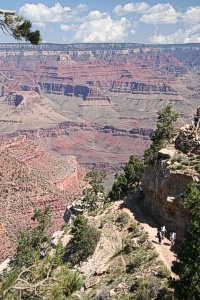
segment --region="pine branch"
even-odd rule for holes
[[[0,9],[0,14],[7,15],[16,15],[16,12],[11,10],[6,10]]]

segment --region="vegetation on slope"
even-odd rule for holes
[[[200,293],[199,275],[200,269],[199,253],[200,229],[200,191],[198,186],[193,183],[188,188],[187,195],[183,201],[184,206],[190,210],[192,218],[186,235],[186,239],[178,254],[178,259],[174,264],[172,269],[180,278],[176,280],[167,280],[171,274],[164,265],[157,261],[157,254],[154,250],[153,244],[148,240],[148,233],[142,231],[140,224],[131,220],[128,214],[123,211],[111,214],[111,207],[107,208],[103,207],[97,218],[90,217],[90,221],[84,216],[76,217],[70,229],[72,236],[66,252],[64,247],[60,243],[52,246],[52,240],[46,230],[51,225],[50,210],[46,207],[44,211],[35,211],[32,221],[38,221],[39,225],[32,230],[20,232],[16,254],[10,264],[10,269],[5,270],[0,279],[0,294],[3,299],[50,299],[71,299],[71,295],[81,287],[83,283],[78,271],[74,272],[65,262],[67,256],[72,265],[79,264],[92,256],[101,237],[100,231],[106,233],[111,245],[113,241],[113,233],[119,231],[121,235],[121,245],[112,257],[108,257],[110,266],[104,273],[95,287],[78,294],[84,300],[95,299],[93,300],[108,299],[112,296],[119,300],[180,299],[198,300]],[[173,124],[177,118],[177,114],[172,111],[172,107],[169,105],[158,113],[157,128],[153,137],[151,148],[145,152],[145,162],[152,164],[158,157],[158,152],[173,137]],[[126,166],[123,173],[115,175],[117,180],[113,185],[110,195],[114,200],[132,190],[141,179],[144,168],[144,163],[132,156]],[[88,210],[94,210],[98,205],[98,193],[105,195],[102,183],[106,177],[104,173],[90,172],[86,177],[91,187],[85,190],[85,202],[90,206]],[[174,292],[169,287],[174,288]]]
[[[115,176],[116,181],[114,182],[111,190],[109,194],[112,200],[113,199],[119,199],[129,192],[135,190],[136,185],[140,182],[144,169],[144,163],[139,160],[135,157],[131,156],[128,163],[126,165],[124,169],[124,172],[120,173],[116,173]]]
[[[73,265],[81,262],[87,260],[87,258],[93,254],[98,242],[100,238],[100,233],[95,227],[90,225],[88,222],[87,218],[81,215],[80,215],[75,218],[73,225],[71,229],[71,233],[73,236],[70,242],[70,252],[71,250],[70,260],[73,264]]]
[[[196,183],[193,182],[189,185],[186,197],[184,197],[183,202],[184,207],[189,209],[191,214],[191,220],[189,224],[188,231],[186,232],[185,241],[178,253],[178,260],[174,262],[172,269],[177,275],[181,278],[177,280],[171,285],[175,288],[175,299],[189,300],[187,299],[195,300],[200,299],[200,282],[199,278],[200,270],[200,190]]]
[[[168,284],[167,279],[170,275],[170,271],[166,269],[162,263],[157,261],[158,255],[155,251],[153,244],[148,239],[148,233],[143,231],[143,227],[139,223],[135,221],[124,211],[119,210],[114,211],[111,206],[98,215],[98,220],[99,228],[101,228],[102,236],[106,236],[107,242],[108,245],[104,245],[104,251],[106,251],[106,246],[113,244],[113,247],[116,247],[118,242],[119,245],[110,257],[107,255],[107,265],[110,266],[104,269],[103,275],[99,275],[100,281],[95,286],[88,289],[80,295],[82,300],[90,300],[111,299],[112,297],[117,300],[123,300],[140,299],[144,300],[151,299],[165,299],[163,298],[168,292]],[[97,224],[97,218],[91,220],[91,222]],[[94,273],[90,279],[95,279],[96,277]],[[114,239],[114,234],[119,237]]]
[[[89,211],[91,211],[95,210],[98,206],[98,202],[100,202],[100,200],[105,201],[106,201],[106,198],[105,189],[103,185],[103,183],[106,179],[106,173],[105,171],[101,171],[97,172],[98,171],[92,171],[87,173],[84,179],[89,183],[90,187],[85,188],[83,192],[83,202],[86,206]]]
[[[65,249],[59,242],[57,245],[52,244],[52,238],[47,232],[51,222],[51,213],[49,207],[45,207],[44,211],[36,210],[32,221],[38,221],[38,226],[31,230],[28,230],[21,232],[18,238],[18,244],[17,249],[8,269],[4,270],[3,274],[0,278],[0,298],[5,300],[16,299],[38,300],[41,299],[59,299],[61,300],[68,299],[71,294],[82,286],[82,280],[78,271],[72,272],[63,260]]]

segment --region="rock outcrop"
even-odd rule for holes
[[[143,176],[143,186],[145,194],[145,198],[144,205],[160,223],[160,225],[164,224],[169,231],[175,230],[177,233],[177,241],[183,241],[185,232],[190,216],[189,211],[183,207],[181,203],[185,194],[189,183],[193,181],[199,182],[200,176],[199,172],[196,166],[200,163],[199,159],[200,147],[200,129],[191,125],[187,125],[181,128],[177,138],[175,144],[170,144],[168,149],[162,149],[158,152],[160,157],[156,164],[148,166]],[[190,152],[189,156],[186,152]]]
[[[142,180],[145,196],[145,200],[144,202],[145,208],[149,210],[155,218],[159,221],[160,225],[164,224],[169,232],[175,230],[177,234],[177,240],[182,241],[189,217],[189,212],[181,206],[182,197],[181,199],[182,194],[186,191],[188,184],[193,181],[193,176],[184,174],[179,171],[171,171],[166,161],[160,161],[159,165],[153,166],[149,166],[145,172]]]
[[[193,125],[190,125],[186,124],[185,126],[181,127],[178,137],[176,139],[175,144],[177,149],[179,149],[185,153],[194,153],[198,155],[200,154],[200,137],[199,133],[200,127],[200,105],[197,109],[197,115],[191,120],[192,124]]]

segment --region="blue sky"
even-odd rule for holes
[[[0,5],[1,9],[14,10],[19,14],[30,20],[33,24],[35,29],[40,29],[43,38],[43,42],[53,43],[100,42],[124,42],[157,44],[180,43],[200,43],[200,0],[172,0],[166,1],[162,0],[158,1],[153,0],[141,1],[109,0],[87,0],[83,1],[73,0],[60,0],[56,1],[50,0],[47,1],[43,0],[38,1],[32,0],[27,1],[17,0],[2,0]],[[5,36],[1,31],[0,36],[0,42],[15,42],[12,38]]]

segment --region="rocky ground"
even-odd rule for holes
[[[142,277],[143,282],[149,282],[157,276],[153,276],[158,273],[158,267],[163,264],[171,271],[172,261],[176,260],[176,255],[170,244],[168,237],[165,237],[161,245],[159,244],[156,236],[157,230],[162,224],[158,224],[152,217],[144,212],[143,207],[143,198],[140,198],[138,192],[133,195],[131,195],[124,200],[117,201],[110,207],[101,214],[99,214],[94,217],[89,217],[92,224],[97,226],[101,231],[101,238],[93,255],[87,261],[82,263],[79,269],[85,278],[85,285],[81,292],[77,295],[82,299],[86,300],[91,299],[102,299],[94,295],[101,295],[105,293],[114,299],[130,299],[128,298],[122,298],[128,295],[128,291],[120,294],[125,287],[129,290],[131,283],[141,279]],[[129,223],[140,224],[139,227],[143,232],[142,236],[147,235],[148,237],[146,241],[140,244],[141,237],[132,239],[132,242],[138,244],[134,251],[127,255],[123,250],[128,240],[127,227],[126,225],[117,225],[116,220],[124,211],[130,218]],[[152,253],[147,255],[153,256],[151,263],[147,263],[142,266],[142,264],[135,272],[135,278],[132,274],[127,276],[127,267],[134,261],[137,251],[148,253]],[[171,275],[174,279],[177,276],[171,272],[167,276]],[[109,283],[111,279],[112,284]]]
[[[125,201],[116,201],[113,205],[111,210],[109,213],[115,215],[121,211],[128,213],[132,220],[139,222],[143,228],[146,233],[147,231],[149,236],[147,240],[152,241],[156,251],[159,255],[159,260],[163,261],[170,271],[172,265],[172,261],[176,259],[176,255],[171,246],[170,240],[166,236],[161,245],[158,242],[157,233],[157,229],[163,224],[158,224],[151,216],[146,214],[142,208],[143,206],[143,198],[139,197],[138,192],[134,195],[129,196]],[[108,234],[109,229],[105,228],[105,230],[103,233],[103,239],[101,239],[100,244],[95,252],[95,256],[91,257],[87,262],[83,263],[81,270],[86,276],[93,274],[98,266],[98,269],[101,264],[103,268],[104,263],[109,256],[112,256],[112,254],[118,247],[122,246],[123,232],[113,232],[112,244],[106,237],[106,234]],[[100,219],[102,219],[103,215],[98,215],[94,218],[96,223],[99,223]],[[106,211],[105,215],[109,214],[108,213]]]
[[[172,265],[172,261],[176,260],[176,255],[173,248],[171,248],[171,244],[169,238],[165,237],[161,245],[158,242],[158,238],[156,237],[157,233],[157,229],[161,227],[162,225],[163,224],[159,224],[146,212],[145,214],[143,207],[143,198],[138,197],[137,193],[135,196],[132,195],[127,198],[125,202],[127,207],[128,208],[124,208],[124,212],[125,211],[133,218],[140,222],[141,224],[144,228],[144,230],[148,232],[149,236],[149,240],[152,241],[155,247],[156,252],[159,254],[159,258],[168,268],[170,270]],[[167,237],[169,234],[168,232]]]
[[[143,293],[147,283],[151,283],[158,292],[166,285],[166,278],[158,278],[159,270],[164,264],[169,271],[166,277],[170,277],[170,272],[173,260],[176,260],[176,256],[173,250],[170,246],[170,241],[166,237],[160,245],[156,236],[157,228],[162,224],[157,224],[150,215],[146,214],[143,209],[143,197],[140,197],[138,192],[127,197],[125,201],[121,200],[115,202],[97,214],[88,216],[91,224],[97,227],[101,232],[101,238],[93,255],[86,261],[77,266],[84,278],[84,287],[77,294],[78,298],[83,300],[96,299],[127,299],[134,292],[134,288],[130,295],[131,286],[139,285],[140,292]],[[61,231],[54,234],[54,238],[62,238],[64,245],[69,241],[70,235]],[[132,238],[127,230],[132,226],[137,224],[139,231]],[[134,269],[133,273],[127,271],[129,267],[133,265],[136,258],[142,260]],[[126,221],[118,222],[118,218],[124,213],[128,218]],[[131,242],[132,248],[131,252],[124,251],[125,247]],[[0,267],[0,271],[6,266],[7,260]],[[108,298],[98,298],[103,295]],[[175,274],[171,273],[171,276],[175,278]],[[137,299],[137,292],[134,297]]]

